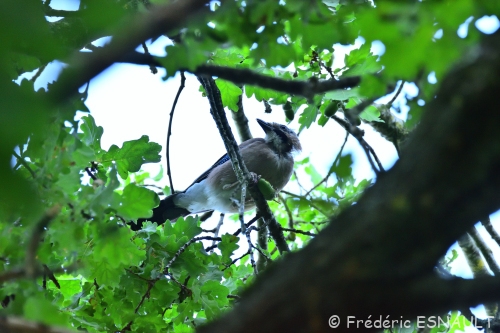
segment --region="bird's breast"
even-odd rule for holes
[[[281,190],[288,182],[293,171],[293,159],[290,154],[278,155],[266,145],[258,143],[241,150],[242,157],[248,170],[260,176],[268,181],[273,187],[277,191]],[[237,212],[239,206],[234,202],[241,199],[241,190],[236,176],[231,165],[230,160],[214,169],[207,178],[206,194],[210,202],[218,206],[217,210],[227,213]],[[254,207],[253,202],[248,202],[245,206],[245,211]]]

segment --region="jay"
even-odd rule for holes
[[[138,219],[137,224],[131,224],[132,230],[140,230],[143,221],[148,220],[162,225],[167,219],[172,221],[182,216],[216,210],[222,213],[238,213],[238,205],[236,201],[241,197],[241,189],[237,178],[233,170],[229,156],[225,153],[215,164],[202,174],[184,191],[175,193],[161,200],[159,206],[153,209],[153,216],[149,218]],[[257,118],[257,121],[266,134],[265,138],[253,138],[240,144],[239,149],[245,164],[249,171],[262,177],[268,181],[276,191],[280,191],[288,182],[293,171],[294,162],[292,153],[301,150],[301,144],[295,132],[286,126],[276,123],[269,123]],[[253,200],[249,199],[245,204],[245,211],[254,208]]]

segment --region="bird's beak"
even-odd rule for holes
[[[266,133],[267,133],[272,130],[272,127],[266,122],[260,119],[257,119],[257,121],[264,131]]]

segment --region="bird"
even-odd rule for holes
[[[159,205],[154,209],[151,217],[138,219],[136,224],[131,223],[132,230],[140,230],[144,221],[156,222],[159,226],[167,220],[173,221],[182,216],[211,211],[218,211],[225,214],[238,212],[239,207],[237,199],[241,197],[241,188],[232,167],[229,156],[225,154],[207,170],[198,177],[186,190],[172,194],[161,200]],[[250,172],[268,181],[278,193],[288,183],[293,171],[294,162],[293,153],[298,152],[302,149],[298,136],[292,129],[282,124],[256,119],[265,133],[265,138],[252,138],[240,144],[239,149],[244,162]],[[254,208],[253,200],[249,199],[245,203],[245,211]]]

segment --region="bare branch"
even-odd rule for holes
[[[158,72],[158,70],[155,65],[151,64],[150,63],[149,67],[152,74],[157,74]],[[141,44],[143,48],[145,54],[150,55],[149,50],[145,42],[142,42]]]
[[[27,162],[15,151],[12,152],[14,153],[12,153],[19,163],[26,168],[27,171],[31,174],[32,178],[36,178],[36,174],[35,173],[31,168]]]
[[[329,171],[325,177],[312,188],[308,191],[306,193],[304,196],[305,197],[307,196],[318,187],[323,183],[326,182],[333,172],[334,171],[334,167],[341,156],[349,136],[349,132],[346,131],[346,135],[343,143]]]
[[[115,35],[109,45],[105,46],[97,52],[93,52],[85,54],[81,53],[77,53],[68,61],[69,65],[54,84],[49,92],[49,98],[56,103],[60,103],[78,92],[78,88],[117,61],[125,54],[132,51],[143,42],[151,38],[153,38],[177,28],[184,24],[202,9],[208,2],[208,0],[187,0],[183,1],[170,2],[169,4],[155,7],[155,9],[125,22]],[[208,7],[205,12],[209,12]]]
[[[322,81],[312,80],[307,81],[289,80],[284,80],[279,78],[262,75],[248,69],[240,69],[209,65],[201,65],[193,73],[199,75],[205,75],[216,76],[240,85],[253,85],[295,95],[299,95],[311,99],[314,95],[324,93],[328,91],[349,88],[357,86],[360,81],[360,77],[351,77],[338,80],[326,80]]]
[[[206,64],[198,67],[195,70],[181,69],[197,75],[215,76],[222,79],[232,82],[239,86],[246,85],[253,85],[286,93],[305,97],[309,99],[315,95],[324,93],[330,91],[355,87],[360,84],[361,77],[351,77],[339,79],[321,80],[311,80],[307,81],[299,80],[288,80],[261,74],[245,68],[233,68]],[[153,64],[160,67],[162,64],[153,57],[137,52],[129,52],[118,59],[117,61],[142,65],[148,65]]]
[[[190,240],[180,247],[164,268],[164,274],[169,274],[168,271],[169,269],[172,265],[182,253],[186,250],[188,246],[198,241],[203,240],[214,240],[221,241],[221,237],[204,236],[200,236],[202,237],[195,237]]]
[[[248,124],[248,120],[245,114],[242,101],[243,99],[243,93],[239,96],[237,105],[238,107],[238,111],[236,112],[232,111],[230,112],[235,125],[236,125],[237,130],[241,141],[242,142],[246,141],[252,138],[252,135],[249,128]]]
[[[405,82],[406,81],[402,80],[398,88],[398,89],[395,94],[391,99],[386,105],[388,107],[390,107],[394,102],[397,98],[401,92],[403,87],[404,87]]]
[[[361,129],[334,115],[330,117],[333,119],[340,125],[355,138],[356,138],[365,152],[368,160],[373,170],[378,177],[381,173],[385,171],[380,161],[375,153],[373,149],[366,141],[363,137],[364,133]],[[378,168],[374,165],[376,161]],[[373,158],[375,161],[374,163]]]
[[[296,229],[292,228],[281,228],[282,230],[292,232],[301,234],[309,236],[317,236],[316,234],[309,232]]]
[[[170,189],[172,194],[175,192],[172,179],[170,163],[170,139],[172,132],[172,125],[174,112],[179,98],[181,93],[185,86],[186,79],[183,71],[180,72],[181,80],[179,87],[172,106],[169,118],[168,130],[167,134],[166,153],[167,170],[167,174],[169,179]]]

